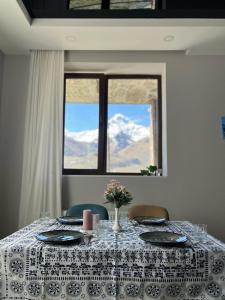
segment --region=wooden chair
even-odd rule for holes
[[[129,208],[128,213],[128,217],[131,219],[133,219],[137,217],[163,217],[169,220],[169,214],[166,208],[160,207],[161,206],[149,205],[136,205]]]
[[[68,209],[66,215],[69,216],[80,218],[84,217],[83,216],[83,210],[88,209],[89,209],[95,214],[99,214],[101,220],[108,220],[109,218],[107,209],[104,206],[96,204],[79,204],[73,206]]]

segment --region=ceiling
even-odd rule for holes
[[[30,18],[21,0],[0,0],[0,49],[7,54],[24,54],[28,53],[30,49],[52,49],[75,50],[148,50],[172,51],[170,50],[185,50],[188,55],[225,55],[225,19],[118,19],[30,19]]]

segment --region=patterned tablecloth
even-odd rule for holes
[[[158,299],[162,300],[173,299],[187,300],[220,299],[225,300],[225,244],[208,235],[204,240],[194,246],[176,247],[158,247],[142,241],[139,237],[140,232],[161,230],[185,233],[193,238],[193,225],[188,222],[169,222],[167,226],[133,226],[129,221],[123,224],[123,231],[117,235],[112,232],[109,221],[107,233],[102,239],[93,238],[90,243],[84,242],[78,245],[62,246],[50,246],[36,240],[35,235],[41,231],[57,229],[79,229],[74,226],[63,226],[52,220],[39,220],[8,237],[0,241],[0,275],[1,299],[89,299],[98,300],[103,299],[107,300],[124,299]]]

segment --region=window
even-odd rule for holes
[[[86,9],[155,9],[156,4],[154,0],[69,0],[69,10]]]
[[[103,1],[99,0],[70,0],[69,8],[72,9],[101,9],[101,2]]]
[[[157,75],[115,75],[93,74],[65,74],[65,95],[64,118],[64,145],[63,174],[140,174],[140,170],[145,168],[150,165],[156,165],[161,169],[162,153],[161,128],[161,76]]]

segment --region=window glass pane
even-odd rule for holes
[[[98,165],[98,152],[99,122],[99,79],[83,79],[66,79],[66,92],[65,115],[64,149],[64,168],[69,169],[97,169]]]
[[[110,9],[155,9],[155,0],[110,0]],[[104,2],[106,0],[74,0],[70,0],[69,5],[69,9],[75,10],[76,9],[101,9],[101,7],[102,1]]]
[[[155,0],[111,0],[110,3],[110,8],[113,9],[155,9]]]
[[[69,8],[72,9],[101,9],[101,0],[70,0]]]
[[[130,173],[140,173],[140,170],[145,168],[150,165],[154,165],[158,163],[157,159],[157,113],[158,83],[157,79],[110,79],[108,83],[108,126],[107,149],[107,172]]]

